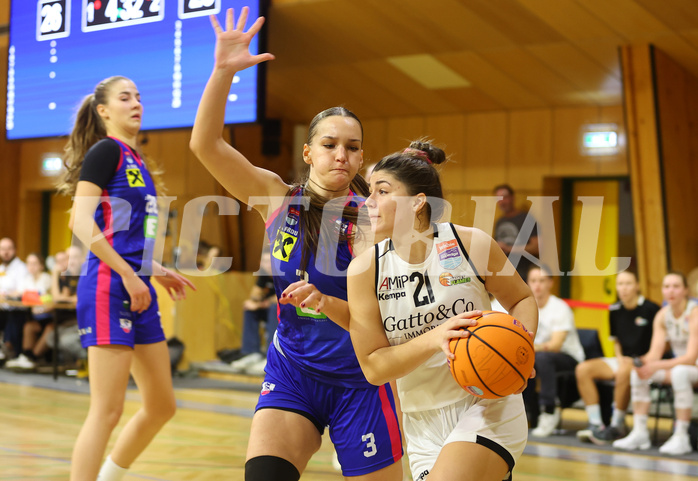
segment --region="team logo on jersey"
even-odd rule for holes
[[[120,327],[126,334],[127,334],[131,332],[132,326],[132,321],[128,319],[121,318],[119,319]]]
[[[263,382],[261,390],[261,395],[266,395],[272,392],[275,388],[275,384],[268,382]]]
[[[277,233],[276,237],[272,251],[272,255],[276,258],[282,261],[286,262],[290,259],[290,254],[298,238],[288,233],[282,232],[281,228]]]
[[[292,226],[296,225],[298,223],[299,219],[299,211],[296,209],[291,207],[289,209],[285,220],[287,225]]]
[[[638,316],[638,317],[635,318],[635,325],[639,327],[643,327],[647,325],[649,321],[646,319]]]
[[[455,239],[436,244],[440,265],[446,269],[453,269],[461,264],[463,259],[458,248],[458,243]]]
[[[126,161],[128,164],[132,164],[135,162],[130,154],[126,154],[125,156],[126,157]]]
[[[128,183],[130,187],[145,187],[146,185],[140,169],[136,168],[126,168],[126,172]]]

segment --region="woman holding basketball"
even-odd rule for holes
[[[70,480],[95,480],[99,474],[99,481],[119,481],[125,474],[127,469],[175,412],[176,407],[172,382],[169,354],[160,320],[155,291],[151,283],[151,276],[168,290],[173,299],[184,299],[186,286],[194,287],[188,280],[156,263],[153,259],[158,210],[156,187],[158,177],[137,148],[143,110],[138,89],[130,79],[116,76],[103,80],[81,104],[65,151],[66,173],[59,188],[59,192],[75,197],[69,224],[77,238],[91,250],[86,270],[78,285],[77,315],[82,347],[87,348],[90,374],[90,403],[89,412],[74,446]],[[130,374],[132,374],[142,396],[143,406],[125,425],[100,471],[100,465],[112,431],[120,419]]]
[[[517,394],[494,400],[480,399],[469,394],[452,379],[446,362],[453,357],[448,347],[449,339],[468,336],[458,328],[477,325],[471,318],[490,308],[489,292],[534,335],[536,330],[538,310],[530,290],[493,239],[478,229],[431,221],[441,217],[444,205],[440,179],[434,165],[446,161],[444,152],[427,142],[416,141],[403,151],[386,156],[376,165],[371,176],[371,195],[366,201],[372,226],[377,236],[390,237],[357,257],[349,267],[348,292],[351,317],[350,330],[357,357],[368,380],[377,385],[396,379],[411,470],[414,480],[439,480],[444,479],[501,481],[508,478],[527,441],[527,424],[522,397]]]
[[[271,54],[249,55],[249,43],[262,26],[263,18],[259,18],[248,31],[243,32],[248,12],[245,7],[235,27],[232,11],[228,10],[225,30],[211,17],[217,39],[214,69],[201,99],[190,143],[192,150],[206,167],[235,198],[249,204],[256,196],[256,208],[264,218],[271,247],[272,274],[279,303],[279,322],[275,337],[267,353],[266,374],[252,423],[245,465],[245,480],[250,481],[297,481],[311,457],[320,448],[324,427],[328,426],[345,477],[371,481],[397,481],[401,479],[401,438],[390,386],[373,386],[366,381],[353,351],[348,331],[349,311],[346,300],[346,269],[353,255],[355,223],[358,213],[359,195],[367,195],[367,185],[358,173],[362,163],[362,125],[354,114],[343,108],[332,108],[318,114],[311,123],[302,158],[310,167],[307,182],[294,186],[287,185],[277,174],[254,166],[221,137],[226,101],[236,71],[273,58]]]

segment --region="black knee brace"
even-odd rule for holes
[[[247,461],[245,465],[245,481],[299,481],[300,477],[300,473],[292,463],[284,459],[273,456],[258,456]]]

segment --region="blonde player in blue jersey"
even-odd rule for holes
[[[155,292],[150,280],[150,275],[168,290],[173,299],[184,299],[186,286],[194,287],[189,281],[155,262],[153,256],[158,210],[154,176],[137,148],[143,110],[136,85],[126,77],[111,77],[100,82],[81,104],[66,148],[65,163],[67,171],[59,188],[60,192],[75,197],[69,225],[74,233],[91,251],[78,286],[77,313],[82,345],[87,348],[90,374],[90,409],[74,447],[70,480],[118,481],[122,479],[128,468],[176,411],[169,354],[160,320]],[[101,470],[100,466],[110,435],[120,418],[130,374],[132,374],[142,396],[143,405],[124,427]]]
[[[527,422],[522,397],[517,394],[494,400],[479,399],[464,391],[451,376],[446,362],[453,357],[448,348],[449,339],[467,335],[459,327],[477,324],[471,318],[490,308],[488,293],[492,293],[505,309],[524,324],[533,336],[537,328],[538,310],[530,289],[517,273],[495,241],[482,231],[445,222],[437,224],[444,206],[439,174],[433,165],[446,161],[444,152],[427,142],[415,141],[404,151],[386,156],[375,167],[370,177],[371,193],[366,203],[372,227],[378,236],[389,237],[357,257],[349,267],[348,296],[351,315],[350,332],[357,356],[368,381],[377,385],[397,379],[397,390],[402,410],[407,452],[414,480],[499,481],[510,478],[515,462],[523,451],[527,438]]]
[[[372,386],[363,376],[352,347],[348,331],[349,312],[346,300],[346,270],[357,244],[355,221],[368,185],[358,173],[362,163],[363,128],[354,113],[342,108],[331,108],[320,113],[311,122],[303,157],[309,168],[307,181],[299,185],[289,186],[276,173],[256,167],[222,138],[226,102],[235,72],[273,58],[271,54],[249,55],[249,43],[262,26],[262,17],[244,32],[248,11],[244,8],[236,24],[229,9],[224,30],[213,16],[212,24],[217,37],[214,68],[201,99],[189,146],[202,163],[234,197],[258,210],[264,219],[271,249],[272,273],[279,303],[277,332],[267,354],[266,374],[252,422],[245,467],[245,481],[297,481],[313,454],[320,448],[324,429],[328,426],[345,478],[366,481],[397,481],[401,479],[401,438],[392,392],[389,386]]]

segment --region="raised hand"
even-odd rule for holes
[[[215,16],[210,16],[210,20],[216,35],[215,62],[216,68],[236,72],[265,61],[272,60],[276,57],[269,53],[253,55],[249,53],[249,45],[264,23],[264,17],[258,17],[246,33],[244,30],[249,11],[248,6],[243,8],[235,25],[233,9],[228,9],[226,13],[226,27],[224,31]]]

